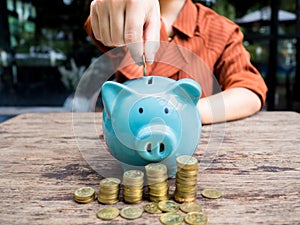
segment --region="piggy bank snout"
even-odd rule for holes
[[[144,159],[151,162],[157,162],[166,159],[172,152],[176,147],[177,143],[175,134],[167,125],[162,124],[160,125],[152,125],[145,127],[141,129],[137,136],[136,146],[138,150],[138,154]]]

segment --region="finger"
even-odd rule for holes
[[[126,44],[127,44],[130,51],[132,57],[135,62],[139,64],[142,62],[142,56],[144,51],[143,48],[143,28],[145,19],[145,10],[142,2],[136,1],[130,1],[126,6],[125,22],[124,35],[124,40]]]
[[[110,28],[109,21],[108,10],[106,4],[101,1],[94,0],[91,4],[91,10],[90,8],[91,14],[91,24],[94,36],[98,40],[107,46],[111,46]]]
[[[113,8],[112,6],[110,9],[109,17],[110,15],[110,33],[112,42],[114,46],[121,46],[125,45],[124,34],[124,24],[125,6],[121,4],[115,4]]]
[[[90,16],[91,24],[93,32],[94,35],[97,40],[101,41],[102,39],[100,32],[99,20],[97,11],[96,7],[97,9],[97,0],[96,2],[95,0],[91,2],[90,9]]]
[[[134,43],[127,44],[127,46],[129,50],[131,56],[134,62],[139,66],[143,65],[143,42],[132,42]]]
[[[144,47],[145,55],[145,60],[147,64],[153,64],[155,57],[156,53],[158,50],[160,46],[160,42],[158,41],[145,41]]]
[[[97,7],[99,22],[98,20],[100,32],[102,39],[102,43],[107,46],[113,46],[113,44],[111,38],[110,22],[109,9],[109,5],[104,4],[102,5]]]
[[[152,64],[154,60],[156,52],[158,51],[160,43],[160,11],[159,4],[156,0],[145,21],[144,32],[144,39],[145,45],[144,49],[146,62],[149,64]]]

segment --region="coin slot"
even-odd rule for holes
[[[146,151],[150,153],[152,151],[152,147],[151,143],[148,143],[146,147]]]
[[[164,152],[165,148],[164,144],[162,143],[161,142],[159,148],[159,152],[162,152],[160,153]]]
[[[149,85],[153,83],[153,78],[152,77],[148,79],[148,83]]]

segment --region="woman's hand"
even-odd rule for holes
[[[160,33],[160,9],[158,0],[92,0],[90,12],[91,24],[95,38],[101,42],[106,46],[114,47],[127,45],[130,51],[132,57],[136,63],[141,63],[143,55],[144,53],[147,63],[151,64],[154,60],[155,54],[159,47]]]

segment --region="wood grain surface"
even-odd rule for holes
[[[111,221],[104,221],[97,219],[96,214],[99,209],[108,206],[100,204],[96,201],[88,204],[78,204],[73,201],[73,193],[78,187],[91,186],[98,192],[100,179],[120,172],[118,166],[109,154],[104,143],[101,127],[101,113],[38,113],[36,114],[23,114],[0,124],[0,224],[160,224],[159,215],[143,214],[142,218],[131,221],[119,217]],[[203,212],[207,215],[209,224],[300,224],[300,114],[292,112],[262,112],[251,117],[238,121],[204,126],[200,143],[195,153],[200,163],[198,178],[198,190],[197,201],[202,204]],[[223,194],[223,198],[212,200],[206,199],[201,196],[201,191],[207,188],[215,188],[221,190]],[[174,179],[170,179],[170,199],[174,190]],[[120,209],[128,206],[121,201],[114,206]],[[143,207],[147,202],[146,200],[137,206]]]

